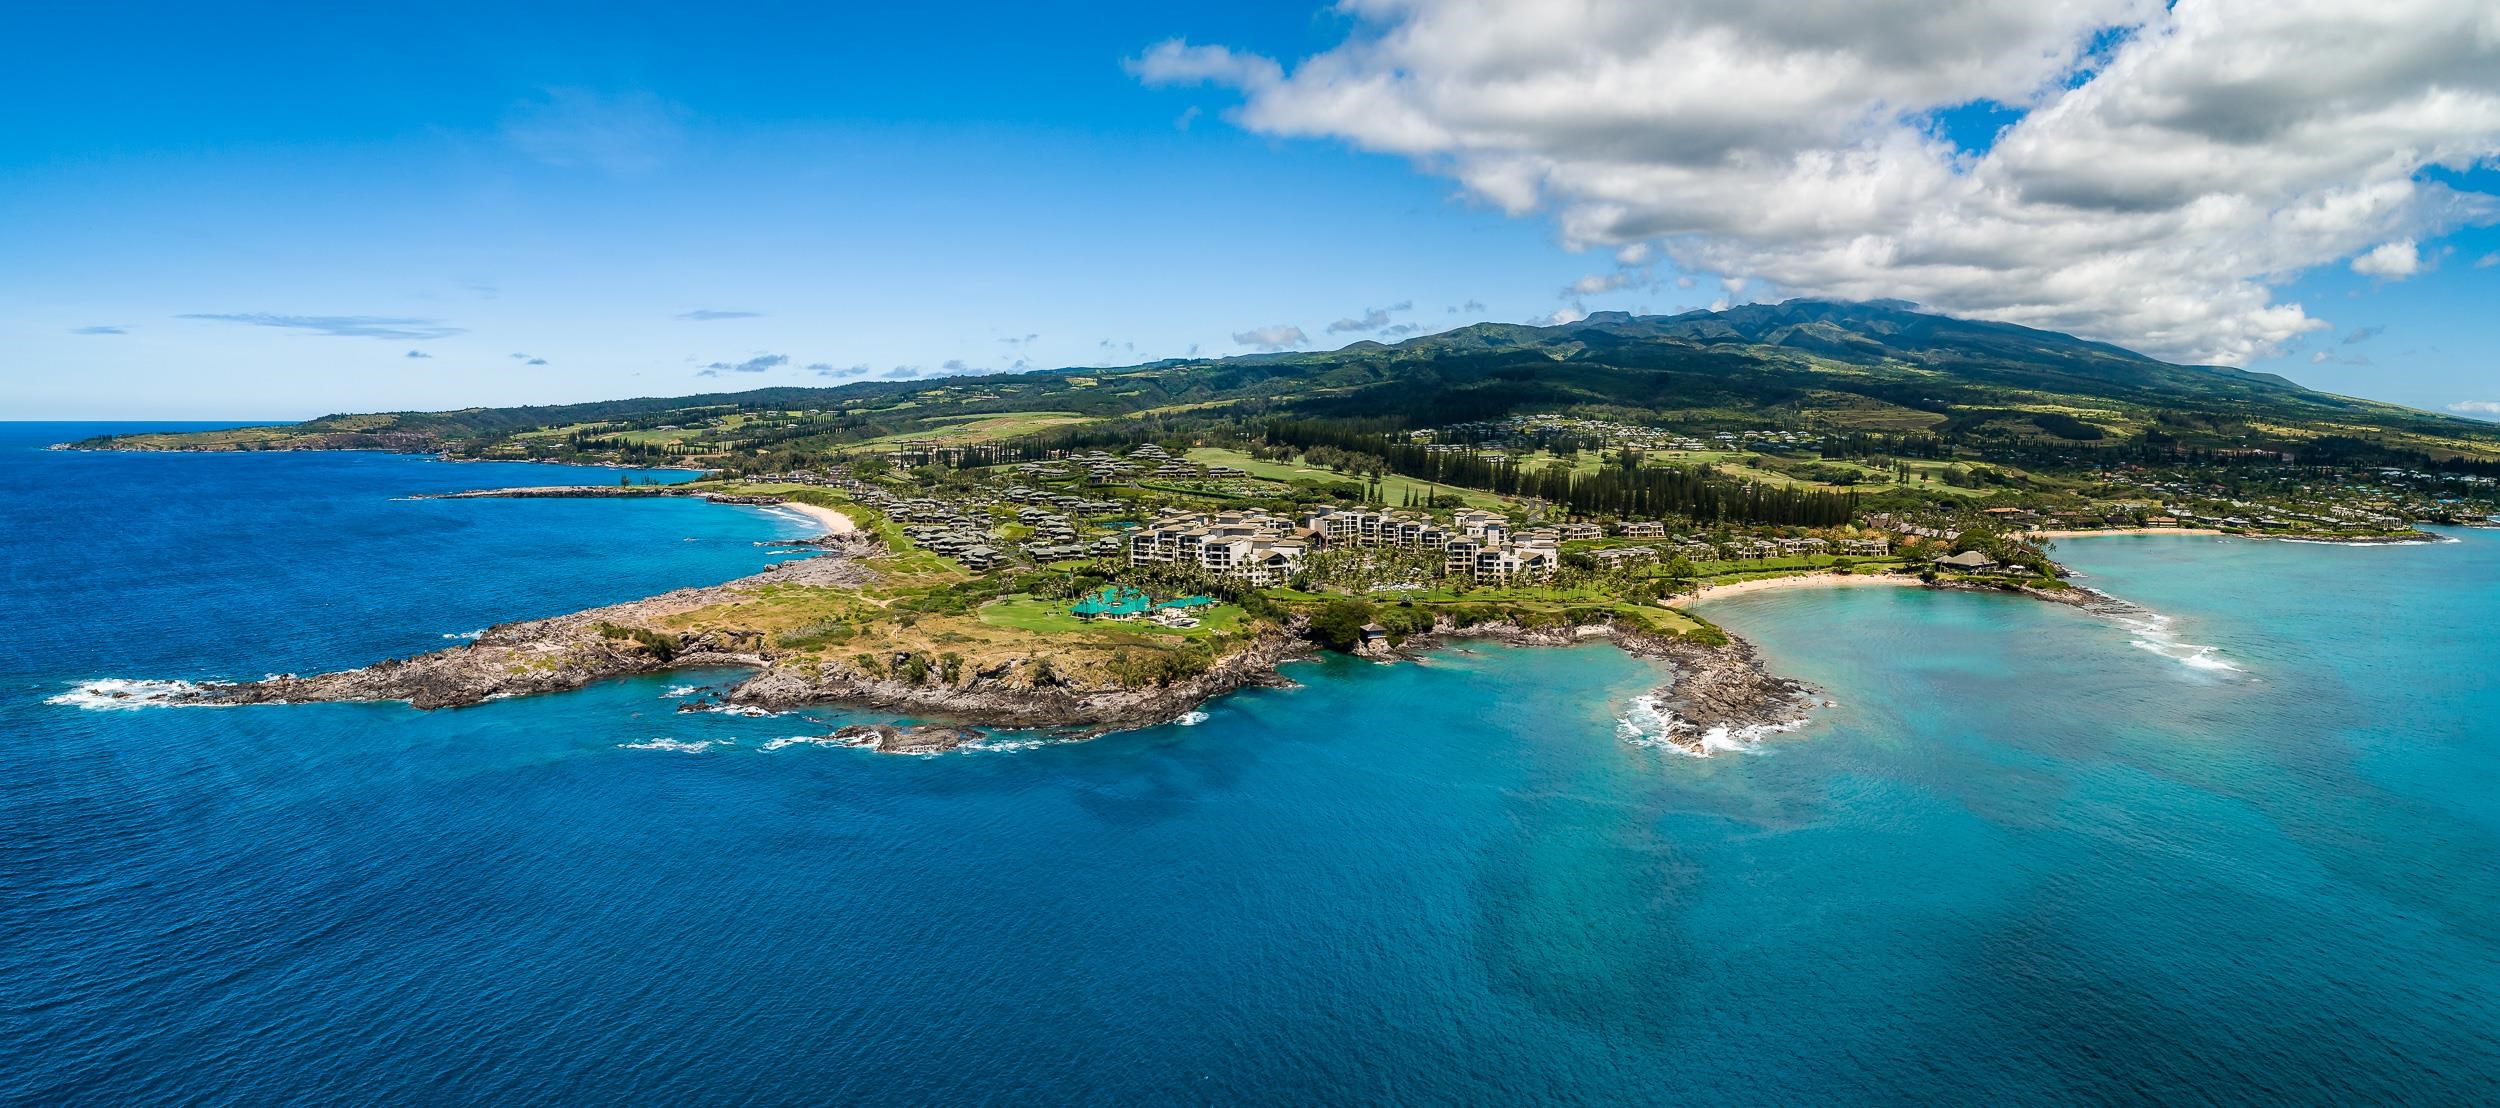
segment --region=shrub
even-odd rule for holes
[[[603,638],[614,640],[630,640],[640,645],[662,662],[669,662],[680,652],[682,645],[678,637],[640,627],[628,627],[602,621],[594,626]]]
[[[1354,599],[1338,599],[1325,602],[1312,618],[1311,633],[1317,640],[1333,649],[1350,650],[1359,640],[1362,626],[1373,621],[1374,609],[1368,602]]]
[[[856,635],[856,629],[849,623],[835,619],[822,619],[785,632],[775,637],[775,645],[786,649],[801,650],[847,641]]]

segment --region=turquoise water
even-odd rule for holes
[[[703,504],[396,500],[410,491],[550,481],[550,471],[371,456],[133,457],[12,453],[0,672],[0,1100],[1321,1101],[2482,1101],[2500,1074],[2500,804],[2487,631],[2500,606],[2500,535],[2383,551],[2172,538],[2075,541],[2063,556],[2171,621],[2148,628],[2001,597],[1870,590],[1744,596],[1710,609],[1840,702],[1804,732],[1706,760],[1627,742],[1618,720],[1659,673],[1611,648],[1450,650],[1419,666],[1333,660],[1287,667],[1303,686],[1228,697],[1198,721],[1080,743],[914,759],[778,741],[849,719],[676,713],[684,689],[735,676],[689,673],[433,714],[385,705],[98,711],[45,702],[93,678],[191,678],[358,664],[476,626],[750,572],[795,523]]]

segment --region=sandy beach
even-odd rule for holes
[[[832,535],[853,533],[859,529],[847,515],[833,509],[794,501],[784,501],[779,507],[805,515],[823,525],[826,534]]]
[[[1922,586],[1923,582],[1914,576],[1891,574],[1855,574],[1815,573],[1757,579],[1727,584],[1705,586],[1693,595],[1675,597],[1667,602],[1667,607],[1680,608],[1702,601],[1747,593],[1778,590],[1898,586]]]

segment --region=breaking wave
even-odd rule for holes
[[[101,679],[78,684],[70,691],[46,699],[46,704],[98,711],[133,710],[149,707],[205,707],[228,706],[194,699],[203,687],[192,682],[177,680]]]
[[[2181,641],[2171,629],[2174,619],[2157,613],[2139,611],[2113,615],[2115,621],[2133,633],[2130,645],[2177,662],[2193,670],[2221,674],[2245,673],[2244,668],[2221,656],[2217,647]]]
[[[1179,726],[1193,726],[1205,722],[1210,718],[1207,712],[1196,710],[1192,710],[1183,713],[1171,721],[1172,725]]]
[[[440,637],[446,640],[461,640],[465,641],[478,639],[483,633],[483,629],[459,633],[445,633]]]
[[[681,706],[680,711],[697,712],[709,712],[748,718],[767,718],[783,714],[752,705],[724,703]]]
[[[1617,721],[1618,738],[1632,745],[1656,748],[1696,757],[1708,757],[1718,753],[1757,753],[1766,738],[1798,730],[1810,721],[1806,718],[1733,727],[1722,723],[1703,730],[1676,716],[1667,706],[1663,698],[1653,693],[1635,697],[1629,709]]]
[[[869,741],[861,739],[843,738],[828,734],[795,736],[772,739],[762,744],[758,749],[764,752],[771,752],[799,745],[850,747],[861,747],[869,745]]]
[[[735,745],[731,740],[682,741],[663,737],[657,737],[641,743],[618,744],[620,749],[669,751],[694,754],[703,753],[715,745]]]

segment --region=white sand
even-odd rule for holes
[[[1666,606],[1680,608],[1704,600],[1747,593],[1778,590],[1894,586],[1923,586],[1916,576],[1894,575],[1816,573],[1764,578],[1726,584],[1705,586],[1695,595],[1674,597]]]
[[[847,515],[829,508],[792,501],[785,501],[779,506],[805,515],[823,525],[826,534],[850,534],[859,529]]]

